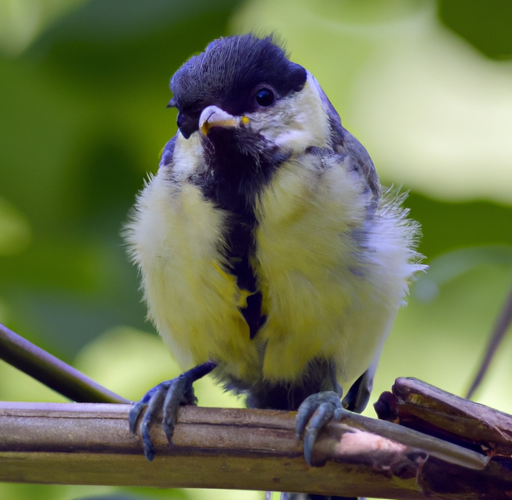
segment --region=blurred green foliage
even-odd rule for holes
[[[478,64],[489,65],[489,83],[495,73],[511,83],[512,30],[508,29],[512,8],[509,1],[443,0],[347,0],[256,0],[243,2],[232,0],[145,0],[0,0],[0,321],[126,397],[137,399],[151,386],[179,372],[171,357],[144,318],[137,273],[126,258],[120,231],[146,174],[156,170],[159,151],[175,132],[175,112],[165,107],[171,96],[167,86],[170,76],[186,59],[216,37],[250,29],[260,32],[275,30],[286,40],[293,59],[311,69],[339,110],[345,125],[368,146],[384,181],[413,189],[406,203],[424,229],[420,247],[432,269],[416,286],[408,307],[399,314],[393,333],[386,346],[376,382],[376,393],[387,390],[396,376],[415,376],[461,394],[476,367],[489,332],[512,283],[512,185],[507,185],[512,159],[504,153],[494,154],[484,141],[511,136],[512,122],[504,120],[497,129],[475,114],[484,159],[469,165],[462,154],[479,147],[479,142],[453,136],[443,128],[445,106],[460,96],[438,92],[448,103],[436,111],[434,128],[455,147],[440,167],[427,155],[435,153],[439,140],[421,128],[412,142],[407,135],[427,119],[418,111],[416,121],[399,122],[397,97],[386,90],[404,83],[401,76],[393,83],[393,66],[404,48],[420,38],[451,51],[458,43]],[[119,498],[241,497],[237,492],[122,490],[115,488],[0,484],[0,498],[64,500],[103,495]],[[506,340],[479,400],[512,412],[512,391],[504,381],[510,379],[510,342]],[[0,362],[0,399],[59,401],[63,399]],[[197,388],[202,405],[242,405],[206,380]],[[424,83],[433,96],[446,75],[435,57],[428,62],[419,51],[416,61],[432,78]],[[398,111],[381,116],[364,107],[370,96]],[[407,84],[414,110],[424,105],[425,88]],[[480,106],[493,113],[489,88],[482,87]],[[373,73],[380,63],[390,74],[391,87]],[[464,78],[454,84],[464,92]],[[496,109],[506,109],[508,102],[496,104]],[[463,57],[452,65],[467,63]]]
[[[486,56],[497,59],[510,59],[512,55],[512,38],[510,30],[510,22],[512,18],[512,3],[507,0],[489,0],[485,2],[478,0],[438,0],[439,12],[439,18],[446,26],[462,36]]]

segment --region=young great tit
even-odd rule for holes
[[[306,460],[310,463],[314,440],[323,422],[339,415],[344,391],[343,407],[361,412],[367,403],[379,354],[414,274],[423,268],[414,249],[418,226],[406,218],[407,211],[400,208],[401,197],[382,193],[375,168],[365,148],[341,125],[340,117],[314,77],[304,68],[288,60],[282,48],[271,37],[259,38],[251,34],[215,40],[200,54],[187,61],[172,78],[170,106],[178,108],[178,132],[163,149],[158,173],[149,180],[139,196],[126,234],[133,258],[141,270],[144,295],[152,322],[186,373],[151,389],[130,413],[130,427],[134,433],[139,415],[148,406],[141,423],[145,456],[151,461],[154,455],[148,428],[154,413],[163,405],[163,426],[170,441],[179,405],[196,403],[191,383],[210,372],[230,390],[246,395],[247,407],[298,411],[297,428],[300,435],[316,410],[316,421],[309,424],[304,447]]]

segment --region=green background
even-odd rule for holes
[[[400,185],[411,191],[406,204],[424,229],[420,247],[431,270],[414,285],[408,307],[401,311],[385,348],[376,381],[375,394],[388,390],[397,376],[414,376],[457,394],[464,393],[482,355],[489,333],[512,284],[512,5],[509,1],[443,0],[255,0],[243,2],[232,0],[145,0],[0,0],[0,321],[127,398],[137,399],[151,386],[178,373],[177,367],[145,318],[136,269],[128,262],[120,233],[135,196],[149,172],[155,172],[160,150],[176,130],[174,110],[166,109],[169,78],[184,61],[219,36],[252,30],[258,33],[278,32],[293,59],[308,68],[317,78],[341,114],[344,123],[369,149],[384,184]],[[89,497],[128,498],[262,498],[259,493],[0,484],[0,498],[64,500]],[[510,341],[506,339],[476,400],[512,413]],[[0,399],[18,401],[63,401],[61,397],[0,361]],[[242,405],[205,381],[198,384],[201,405]]]

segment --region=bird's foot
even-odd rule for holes
[[[197,400],[194,395],[192,385],[180,375],[179,377],[161,383],[149,390],[140,401],[135,404],[129,414],[129,424],[130,430],[135,436],[137,433],[137,423],[142,412],[146,409],[141,422],[141,431],[144,454],[149,461],[153,460],[155,453],[154,447],[150,437],[150,425],[155,416],[162,410],[163,414],[162,426],[170,443],[171,441],[173,432],[179,406],[186,404],[195,404]]]
[[[305,399],[299,407],[296,419],[296,431],[299,439],[304,435],[303,447],[305,460],[312,467],[312,462],[313,448],[319,432],[331,421],[340,421],[345,410],[343,409],[341,404],[340,395],[332,391],[326,391],[314,394]]]
[[[150,435],[150,425],[155,416],[161,411],[163,415],[162,428],[171,444],[179,407],[183,405],[196,405],[197,399],[194,394],[193,383],[213,370],[217,364],[213,362],[207,362],[188,371],[173,379],[161,383],[149,390],[140,401],[135,404],[129,413],[129,427],[132,434],[137,435],[137,423],[142,412],[146,409],[141,421],[141,431],[144,454],[148,460],[152,461],[155,455],[155,451]]]

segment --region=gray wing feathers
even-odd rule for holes
[[[373,201],[377,202],[380,197],[381,193],[380,183],[373,162],[364,146],[351,134],[343,128],[344,132],[343,142],[334,146],[338,152],[346,152],[355,163],[356,168],[358,169],[365,178],[373,195]]]
[[[355,167],[361,174],[365,178],[372,193],[373,203],[376,207],[381,194],[381,192],[379,180],[373,163],[367,151],[359,141],[342,126],[340,116],[323,90],[315,79],[314,79],[329,120],[331,129],[331,139],[332,147],[335,152],[349,155],[353,162]]]

